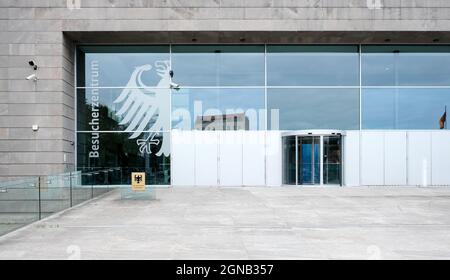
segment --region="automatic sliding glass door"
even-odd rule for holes
[[[297,137],[298,158],[298,166],[297,170],[298,174],[297,179],[297,184],[302,185],[309,185],[320,184],[320,137]]]
[[[283,148],[283,183],[290,185],[342,185],[342,135],[298,135],[286,136],[282,138]]]

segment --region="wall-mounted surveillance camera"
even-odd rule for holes
[[[33,67],[34,70],[37,70],[38,67],[36,63],[32,60],[31,60],[28,62],[31,67]]]
[[[170,85],[170,89],[180,90],[178,89],[180,89],[180,85],[179,85],[175,83],[171,82]]]
[[[38,79],[36,74],[32,74],[27,77],[25,78],[28,80],[37,81],[37,79]]]

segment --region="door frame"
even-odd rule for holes
[[[291,136],[295,136],[295,142],[297,146],[295,150],[295,171],[296,169],[295,180],[296,180],[295,185],[286,185],[289,186],[316,187],[339,187],[344,186],[344,172],[345,166],[344,157],[345,153],[344,148],[344,136],[346,135],[345,131],[339,130],[301,130],[297,131],[290,131],[281,133],[282,138]],[[299,184],[298,171],[299,166],[298,157],[298,137],[315,137],[313,136],[319,137],[319,147],[320,175],[320,180],[319,184]],[[323,171],[324,140],[324,136],[341,136],[341,185],[327,184],[323,183]]]

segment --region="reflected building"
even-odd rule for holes
[[[246,117],[244,113],[237,114],[229,114],[215,115],[201,116],[197,116],[195,123],[195,130],[203,130],[209,131],[222,130],[226,131],[235,130],[249,130],[249,121],[247,117]]]

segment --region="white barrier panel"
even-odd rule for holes
[[[218,182],[218,133],[214,131],[195,131],[195,143],[196,147],[195,152],[195,185],[200,186],[216,186]]]
[[[261,186],[265,185],[265,144],[266,140],[264,131],[243,131],[243,185],[248,186]]]
[[[345,136],[343,137],[344,145],[344,158],[343,162],[344,174],[344,185],[349,186],[360,186],[360,180],[359,176],[360,170],[360,155],[359,151],[360,131],[347,131]]]
[[[282,182],[282,157],[281,132],[277,131],[267,131],[266,134],[266,185],[271,186],[281,186]]]
[[[214,186],[219,184],[223,186],[280,186],[282,182],[282,166],[281,131],[181,131],[173,130],[171,137],[171,167],[172,185],[177,186]],[[344,182],[345,186],[370,185],[419,185],[423,186],[434,185],[450,185],[450,131],[347,131],[344,140]]]
[[[406,132],[385,132],[384,137],[385,148],[384,149],[384,160],[385,164],[384,166],[385,180],[384,185],[407,185],[407,161],[406,157],[407,153],[406,149],[407,145],[406,139]]]
[[[433,185],[450,185],[450,135],[449,131],[437,131],[432,133],[432,160],[431,164],[432,170],[432,176],[431,180]]]
[[[242,175],[243,171],[242,164],[242,131],[218,131],[219,139],[219,182],[221,186],[242,186]]]
[[[408,132],[408,185],[427,186],[431,184],[431,132],[418,132]]]
[[[177,186],[191,186],[195,185],[195,138],[194,131],[185,131],[173,130],[171,136],[172,143],[171,152],[171,173],[172,185]]]
[[[384,134],[381,132],[367,132],[365,131],[361,133],[361,185],[384,185]]]

